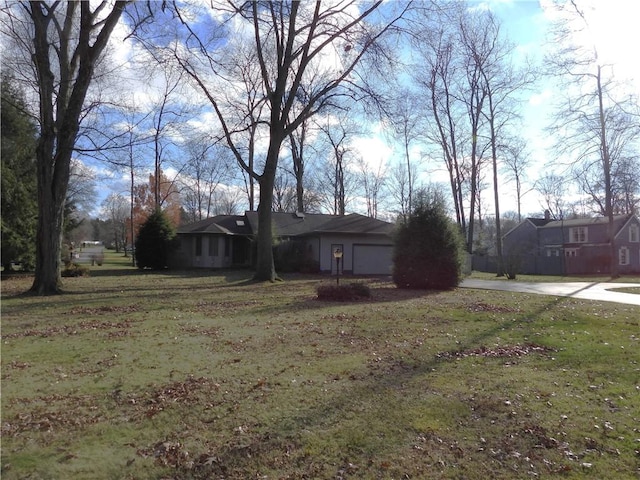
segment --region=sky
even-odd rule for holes
[[[576,39],[585,44],[596,43],[600,57],[615,65],[615,74],[629,80],[629,87],[635,94],[640,94],[640,64],[636,50],[640,42],[640,31],[636,24],[640,14],[640,2],[632,0],[578,0],[590,24],[590,31]],[[550,5],[552,0],[479,0],[469,2],[473,7],[490,9],[499,17],[510,40],[516,44],[518,53],[541,60],[545,53],[551,22],[557,17]],[[550,163],[551,140],[544,130],[549,123],[554,103],[561,92],[550,82],[541,82],[523,98],[523,133],[534,161],[527,176],[530,184],[544,172],[554,168]],[[375,124],[370,135],[362,136],[353,141],[353,146],[363,157],[374,163],[391,161],[398,152]],[[516,205],[513,188],[504,181],[501,185],[501,212],[516,210]],[[523,213],[538,213],[543,210],[542,203],[535,191],[530,190],[523,199]],[[424,181],[431,182],[446,181],[446,174],[438,165],[425,166],[422,177]],[[124,63],[137,57],[136,52],[131,50],[126,42],[119,42],[115,57]],[[136,102],[143,103],[148,100],[149,92],[148,84],[140,83],[135,93]],[[99,198],[103,198],[112,190],[122,190],[116,180],[111,186],[105,184],[101,185]],[[493,209],[491,199],[492,195],[488,194],[483,202],[484,211]]]

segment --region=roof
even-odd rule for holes
[[[541,227],[542,228],[578,227],[589,227],[592,225],[607,225],[609,222],[609,218],[605,217],[592,217],[590,218],[573,218],[569,220],[553,220]],[[615,215],[613,218],[613,222],[616,226],[624,224],[629,219],[629,215]]]
[[[391,223],[354,213],[342,216],[339,215],[296,213],[272,212],[272,220],[274,227],[274,233],[282,237],[299,236],[321,233],[350,234],[371,234],[390,235],[394,227]],[[258,224],[258,212],[253,211],[245,213],[253,229],[257,232]]]
[[[582,226],[586,227],[594,225],[604,225],[608,224],[608,217],[592,217],[590,218],[583,218],[563,220],[554,220],[547,223],[539,228],[551,228],[574,227],[578,227]],[[630,215],[618,215],[614,217],[614,227],[616,231],[625,223],[630,219]]]
[[[216,234],[235,235],[252,235],[251,228],[244,216],[236,215],[219,215],[179,227],[177,233],[183,234],[200,233]]]
[[[284,237],[301,236],[321,233],[391,235],[394,227],[391,223],[357,214],[350,214],[342,216],[325,214],[317,214],[272,212],[272,220],[275,234]],[[232,215],[221,215],[183,226],[178,229],[178,233],[183,234],[199,234],[197,233],[236,235],[251,235],[258,231],[258,211],[246,211],[244,216]]]
[[[548,219],[544,218],[538,218],[528,217],[527,220],[532,223],[537,227],[542,227],[549,223],[553,221],[553,220]]]
[[[529,217],[517,225],[504,235],[503,238],[508,236],[524,224],[530,223],[535,226],[536,229],[550,229],[555,228],[559,229],[563,228],[582,227],[586,227],[596,225],[608,225],[608,217],[595,217],[560,220],[552,220],[541,218],[537,218]],[[633,214],[628,215],[620,215],[614,216],[614,231],[619,232],[631,219],[635,217]]]
[[[315,231],[330,218],[335,216],[323,214],[291,213],[278,212],[271,212],[274,234],[285,237],[303,235]],[[249,222],[253,231],[257,233],[259,223],[258,212],[254,211],[246,211],[245,215]]]
[[[316,231],[326,233],[343,233],[358,234],[362,233],[373,234],[390,235],[394,228],[393,224],[369,217],[354,213],[344,216],[335,216],[322,226]]]

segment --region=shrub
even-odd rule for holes
[[[317,287],[317,298],[320,300],[345,301],[355,300],[363,298],[368,298],[372,295],[369,286],[363,283],[351,283],[344,285],[334,285],[324,284]]]
[[[280,272],[318,273],[321,269],[318,261],[313,259],[309,250],[305,250],[301,244],[292,241],[288,241],[279,244],[274,247],[274,262],[276,270]]]
[[[442,204],[436,200],[430,201],[424,198],[419,198],[415,201],[417,205],[408,219],[400,225],[396,234],[393,258],[393,282],[401,288],[438,289],[449,289],[458,285],[461,279],[464,250],[460,233],[454,222],[448,218]]]
[[[75,263],[68,263],[65,267],[61,272],[61,277],[82,277],[90,275],[90,271],[88,267],[82,266]]]
[[[141,269],[148,268],[159,270],[167,267],[170,254],[176,247],[176,235],[175,230],[165,214],[160,210],[155,210],[140,228],[135,244],[137,266]]]

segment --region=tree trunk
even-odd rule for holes
[[[497,269],[497,276],[500,277],[504,276],[504,263],[502,247],[502,239],[499,200],[499,189],[498,174],[497,157],[496,134],[493,124],[493,120],[491,120],[491,141],[493,169],[494,198],[495,210],[496,243]]]
[[[605,205],[606,215],[608,219],[608,230],[610,245],[610,274],[612,278],[619,278],[618,260],[615,243],[615,232],[612,191],[611,178],[611,161],[607,138],[607,125],[605,117],[603,97],[603,90],[601,78],[601,66],[597,66],[597,90],[599,106],[600,137],[601,147],[605,193]]]
[[[38,184],[38,222],[35,279],[30,291],[39,295],[61,293],[61,246],[65,203],[70,173],[70,163],[82,116],[82,110],[90,83],[93,77],[94,69],[127,2],[117,1],[106,18],[97,24],[89,2],[54,3],[51,7],[35,1],[29,4],[28,13],[33,24],[33,60],[37,76],[39,103],[40,137],[36,151]],[[65,17],[64,28],[55,30],[58,36],[52,40],[52,30],[49,26],[57,14]],[[71,33],[74,22],[79,28],[77,32]],[[98,24],[99,28],[94,39],[92,32]],[[55,8],[65,8],[65,12],[58,12]],[[75,17],[78,7],[80,11],[79,17]]]
[[[260,178],[260,199],[258,207],[257,259],[254,280],[263,281],[275,281],[278,279],[275,268],[273,252],[273,238],[272,215],[273,196],[276,170],[281,142],[272,135],[267,157],[264,171]]]
[[[56,201],[54,189],[49,181],[47,185],[38,184],[40,201],[39,200],[36,254],[36,266],[34,282],[30,291],[39,295],[48,295],[60,293],[62,288],[61,273],[61,253],[64,201]]]

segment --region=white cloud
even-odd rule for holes
[[[584,16],[584,21],[579,17],[570,3],[566,1],[567,13],[559,12],[552,0],[540,0],[540,4],[548,20],[552,22],[562,19],[568,19],[573,30],[573,41],[587,51],[597,52],[598,62],[603,65],[613,65],[615,74],[618,81],[629,83],[633,85],[636,92],[640,91],[640,65],[637,61],[637,48],[640,43],[640,31],[637,25],[640,14],[640,2],[634,2],[626,0],[612,0],[605,2],[597,0],[574,0],[577,6]]]
[[[529,105],[534,106],[532,107],[537,107],[541,105],[545,105],[549,103],[549,100],[553,98],[553,91],[549,88],[545,88],[540,92],[532,94],[529,99]]]

